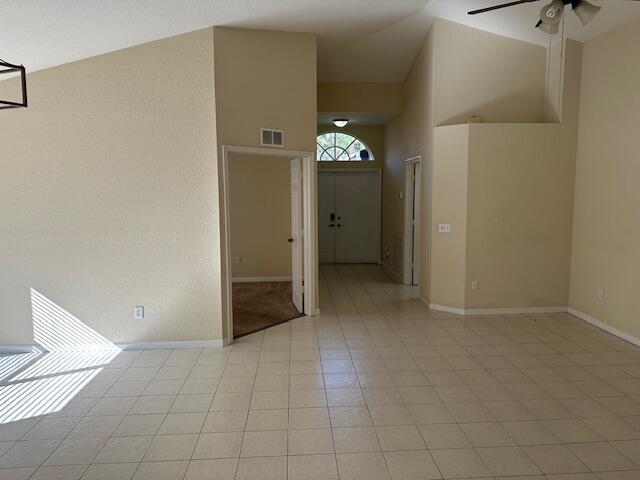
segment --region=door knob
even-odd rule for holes
[[[288,238],[288,242],[291,243],[293,243],[294,239],[292,238]]]
[[[336,225],[332,224],[327,225],[330,227],[334,227]]]
[[[342,225],[341,224],[337,224],[337,227],[342,227]]]

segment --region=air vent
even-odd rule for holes
[[[266,146],[277,146],[281,147],[284,146],[284,134],[283,130],[264,128],[260,128],[261,141],[261,145]]]

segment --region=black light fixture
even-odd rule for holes
[[[0,110],[5,109],[28,107],[27,97],[26,78],[26,71],[24,66],[12,64],[0,59],[0,75],[14,73],[19,73],[21,78],[21,83],[22,97],[21,102],[18,102],[6,100],[0,100]]]

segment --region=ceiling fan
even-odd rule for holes
[[[601,7],[592,4],[585,0],[553,0],[541,9],[540,18],[535,27],[546,33],[553,34],[558,33],[565,5],[571,5],[573,11],[583,24],[583,26],[588,24],[600,11]],[[467,12],[469,15],[473,15],[496,10],[521,4],[537,2],[541,0],[519,0]]]

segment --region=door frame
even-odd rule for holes
[[[403,251],[403,284],[410,285],[419,283],[420,271],[420,244],[421,222],[421,166],[422,156],[415,156],[405,160],[404,228]],[[415,166],[415,191],[413,188],[411,171]],[[418,279],[412,281],[412,273],[414,270]],[[412,220],[414,228],[412,232]],[[412,269],[412,265],[416,267]]]
[[[226,317],[227,330],[224,344],[233,344],[232,264],[231,239],[229,197],[229,155],[234,154],[248,154],[253,155],[302,159],[302,174],[303,204],[302,208],[303,222],[303,275],[304,313],[308,316],[314,316],[318,314],[316,293],[317,287],[317,229],[316,169],[314,152],[243,146],[222,145],[222,189],[223,215],[220,220],[223,240],[220,245],[222,261],[222,282],[223,300],[227,300],[223,306],[223,313]]]
[[[377,260],[378,264],[382,264],[382,246],[381,248],[382,241],[382,168],[322,168],[318,167],[318,173],[325,172],[333,173],[346,172],[353,173],[362,172],[377,173],[378,177],[378,192],[379,194],[377,200],[378,219],[377,226],[378,233],[377,238],[378,238],[377,251]],[[334,265],[335,263],[335,253],[334,255]],[[317,180],[316,185],[317,187]]]

